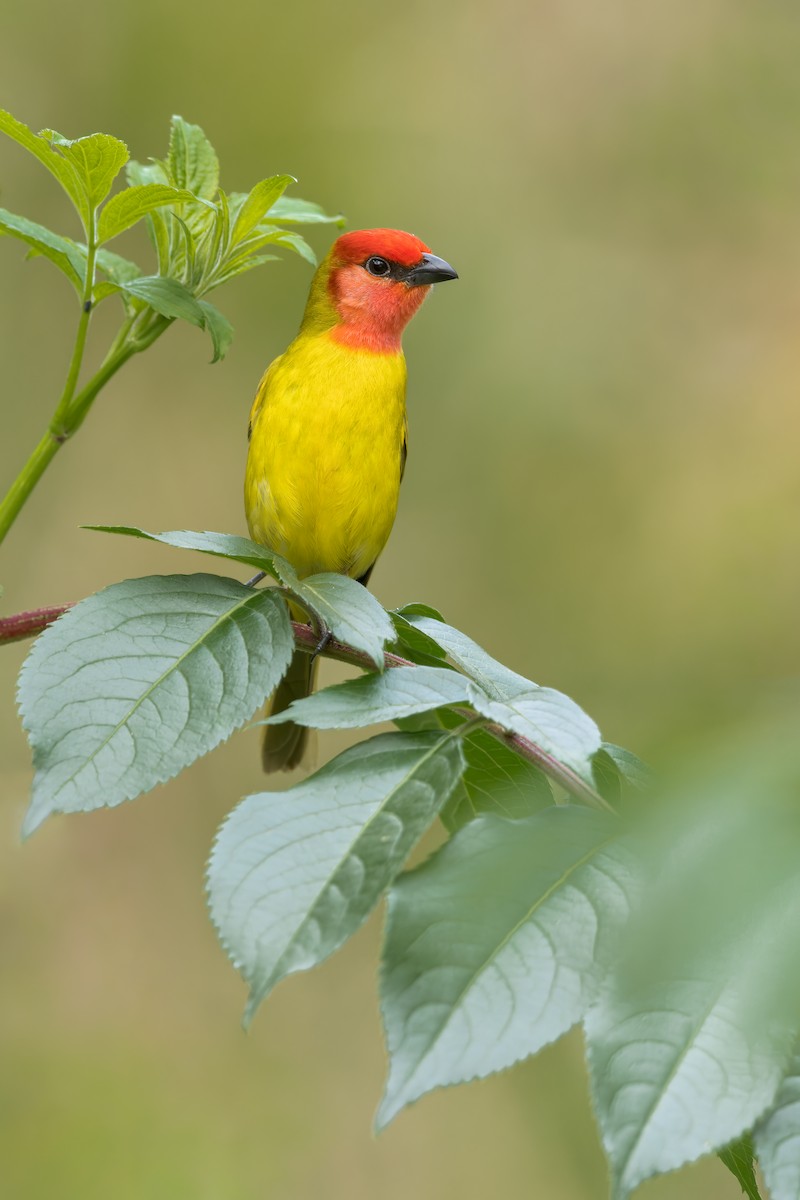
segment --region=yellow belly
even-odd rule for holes
[[[262,380],[251,414],[251,435],[245,482],[245,507],[251,538],[287,558],[301,576],[332,570],[359,578],[372,565],[386,543],[395,518],[400,483],[405,425],[405,363],[402,353],[379,353],[342,346],[326,334],[302,335],[273,363]]]

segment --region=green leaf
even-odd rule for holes
[[[196,299],[186,286],[175,279],[159,275],[135,277],[119,284],[120,289],[129,296],[143,301],[160,314],[171,319],[182,319],[209,332],[214,346],[213,362],[218,362],[224,355],[232,341],[233,328],[220,311],[206,301]]]
[[[677,786],[638,812],[637,846],[648,883],[626,936],[626,950],[614,965],[606,992],[586,1021],[596,1111],[615,1178],[617,1196],[624,1196],[646,1179],[726,1146],[768,1116],[796,1049],[800,962],[797,953],[800,931],[797,718],[793,711],[787,724],[773,713],[763,732],[737,730],[735,739],[694,771],[691,786],[679,777]]]
[[[227,261],[225,266],[215,273],[213,284],[214,289],[229,280],[266,263],[280,260],[280,256],[271,254],[258,255],[248,254],[247,256],[235,257]]]
[[[553,803],[553,794],[546,776],[535,766],[484,730],[478,729],[464,737],[464,748],[467,765],[460,787],[440,814],[442,822],[449,831],[453,832],[481,814],[492,813],[512,819],[526,817]]]
[[[103,249],[98,249],[96,259],[98,268],[117,284],[122,285],[140,276],[141,272],[137,264],[113,252]]]
[[[195,238],[193,232],[194,228],[202,238],[207,230],[207,224],[203,216],[198,220],[198,211],[196,205],[193,210],[187,207],[182,217],[173,210],[168,214],[159,214],[169,225],[170,240],[169,258],[167,270],[161,273],[174,278],[185,280],[187,288],[194,294],[198,281],[196,267],[197,256]],[[147,219],[151,220],[157,215],[155,210]]]
[[[464,763],[459,739],[451,735],[390,733],[363,742],[344,752],[308,779],[282,792],[251,796],[244,800],[222,825],[209,864],[208,885],[212,918],[225,948],[251,988],[245,1018],[249,1022],[262,999],[286,975],[311,968],[332,953],[362,924],[458,781]]]
[[[55,150],[48,139],[35,133],[5,110],[0,109],[0,131],[6,134],[36,157],[58,181],[64,189],[81,215],[85,212],[85,196],[83,187],[74,165]]]
[[[505,728],[530,740],[570,768],[593,785],[592,757],[600,747],[601,742],[599,730],[593,720],[570,698],[552,688],[531,687],[528,691],[504,702],[488,699],[481,689],[473,689],[470,699],[477,712]]]
[[[390,617],[370,592],[361,584],[347,576],[330,573],[322,573],[291,582],[286,576],[283,580],[291,589],[302,605],[324,623],[335,638],[363,652],[382,670],[384,661],[384,645],[394,639],[394,629]]]
[[[102,133],[95,133],[73,140],[66,139],[52,130],[43,130],[42,134],[73,168],[84,192],[84,202],[81,207],[88,229],[88,214],[105,200],[117,175],[129,158],[128,147],[116,137]]]
[[[192,550],[248,565],[264,571],[279,582],[296,581],[296,576],[291,566],[278,556],[246,538],[222,533],[186,531],[168,531],[160,533],[151,533],[135,527],[119,526],[91,525],[83,527],[90,530],[150,540],[181,549]]]
[[[800,1193],[800,1054],[795,1054],[778,1090],[773,1106],[753,1131],[753,1139],[760,1166],[772,1200],[796,1200]]]
[[[166,214],[160,209],[154,209],[144,218],[152,242],[156,251],[159,273],[165,275],[170,274],[170,233]],[[173,186],[168,177],[164,166],[159,161],[146,164],[130,161],[127,166],[126,175],[130,186],[145,186],[152,185]]]
[[[254,186],[241,204],[232,229],[231,240],[234,245],[245,239],[249,234],[262,220],[269,209],[280,197],[288,186],[296,181],[291,175],[276,175],[260,181]]]
[[[110,296],[114,295],[119,296],[125,306],[127,311],[133,312],[130,298],[126,297],[118,285],[106,280],[96,284],[92,293],[92,303],[95,308],[103,301]]]
[[[629,750],[609,742],[603,742],[602,749],[612,761],[621,778],[637,789],[642,790],[649,788],[653,782],[653,771],[649,766]]]
[[[293,197],[281,196],[270,208],[268,214],[269,218],[279,223],[300,224],[335,224],[341,227],[345,225],[345,220],[341,214],[329,215],[317,204]]]
[[[747,974],[761,975],[754,963],[736,956],[736,964],[722,962],[717,958],[657,980],[651,979],[634,986],[617,978],[587,1018],[586,1029],[596,1111],[615,1180],[615,1196],[625,1197],[648,1177],[674,1169],[732,1141],[753,1125],[773,1100],[785,1067],[790,1030],[781,1022],[766,1020],[747,994]]]
[[[592,771],[594,786],[603,798],[614,808],[618,805],[621,795],[621,789],[620,774],[614,761],[603,746],[592,757]]]
[[[422,617],[426,617],[441,623],[445,623],[445,619],[439,611],[433,607],[422,602],[411,602],[394,611],[407,620],[413,616]]]
[[[28,836],[52,813],[87,811],[128,800],[171,778],[251,718],[280,680],[295,648],[286,605],[274,590],[254,590],[233,580],[206,575],[141,578],[115,584],[71,608],[38,638],[20,674],[19,700],[24,726],[29,734],[36,771],[32,801],[22,830]]]
[[[112,197],[101,211],[98,224],[98,240],[102,243],[109,241],[131,227],[144,216],[156,209],[193,200],[192,193],[159,183],[150,183],[129,187]]]
[[[389,613],[395,628],[397,637],[398,651],[400,655],[425,665],[435,665],[446,657],[444,650],[426,634],[412,625],[401,615],[397,611]]]
[[[291,722],[314,728],[355,728],[386,721],[394,721],[416,713],[429,711],[451,703],[462,703],[467,701],[470,682],[455,672],[441,667],[394,667],[381,674],[370,673],[324,689],[289,705],[288,709],[269,717],[266,723],[273,724]]]
[[[406,1105],[436,1087],[462,1082],[501,1070],[558,1038],[579,1020],[598,992],[604,969],[615,953],[635,891],[629,853],[616,842],[619,830],[617,821],[577,806],[550,809],[516,822],[486,815],[466,826],[421,867],[400,877],[391,888],[381,982],[382,1010],[391,1063],[386,1092],[376,1120],[382,1128]]]
[[[86,256],[79,245],[70,239],[57,235],[45,227],[27,219],[0,208],[0,232],[14,237],[26,243],[38,254],[48,258],[65,274],[80,295],[82,295],[86,268]]]
[[[188,190],[201,199],[214,202],[219,185],[219,164],[215,151],[200,126],[188,123],[176,114],[172,119],[170,142],[167,163],[168,178],[176,187]]]
[[[205,328],[206,316],[199,303],[185,285],[175,279],[159,275],[142,276],[120,283],[121,289],[127,294],[143,301],[160,314],[171,319],[182,319],[200,328]]]
[[[717,1153],[722,1162],[738,1181],[744,1194],[751,1200],[762,1200],[755,1174],[755,1167],[752,1140],[746,1135]],[[799,1195],[797,1188],[793,1195]],[[772,1200],[778,1200],[776,1195]]]
[[[233,327],[227,319],[216,307],[205,300],[199,300],[199,305],[205,317],[205,327],[212,339],[214,350],[213,363],[222,360],[230,346],[233,336]]]
[[[315,253],[302,236],[298,234],[285,232],[282,231],[270,239],[278,244],[292,250],[311,265],[313,267],[317,267],[317,259]]]
[[[157,184],[173,186],[170,182],[164,163],[157,160],[152,160],[146,163],[141,163],[135,160],[130,160],[126,167],[126,178],[129,186],[139,186]]]
[[[131,316],[135,315],[138,303],[134,297],[123,290],[122,285],[141,276],[141,271],[137,264],[105,249],[98,249],[96,257],[96,262],[99,269],[108,276],[108,280],[100,280],[94,287],[92,297],[95,306],[111,295],[118,295],[123,303],[127,313]]]
[[[217,286],[218,276],[225,258],[229,254],[231,231],[231,214],[229,196],[220,188],[212,221],[204,222],[200,227],[195,220],[194,225],[198,230],[197,245],[195,255],[195,270],[199,273],[200,287],[204,293]]]
[[[519,695],[536,687],[532,681],[512,671],[493,658],[462,632],[428,615],[415,612],[420,606],[406,606],[399,612],[410,624],[424,633],[442,648],[453,662],[472,679],[476,681],[491,699],[502,701]]]

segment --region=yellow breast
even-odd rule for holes
[[[340,345],[328,332],[302,333],[270,367],[262,380],[251,413],[251,435],[245,482],[246,515],[252,538],[287,558],[301,576],[323,571],[335,571],[359,577],[372,566],[387,541],[396,513],[404,447],[406,366],[402,352],[382,353]]]

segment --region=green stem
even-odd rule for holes
[[[49,429],[40,441],[0,505],[0,544],[2,542],[29,496],[59,448],[60,444]]]
[[[137,352],[138,347],[130,345],[115,352],[110,352],[96,373],[87,383],[75,398],[69,410],[69,436],[73,435],[84,421],[97,395],[118,370]]]
[[[91,310],[91,287],[88,281],[93,278],[95,250],[90,242],[87,260],[87,278],[78,330],[64,390],[48,429],[0,504],[0,544],[6,536],[32,491],[62,444],[72,436],[82,424],[99,392],[118,370],[135,354],[145,349],[173,323],[168,319],[151,313],[128,319],[120,329],[103,363],[95,374],[75,396],[76,388],[84,353]]]
[[[81,309],[74,347],[63,392],[50,424],[50,431],[58,446],[64,443],[73,432],[69,422],[70,406],[75,393],[84,355],[92,308],[92,298],[95,276],[95,263],[97,249],[95,227],[95,215],[93,211],[88,231],[86,275],[81,303]]]
[[[48,428],[0,505],[0,543],[3,541],[37,483],[61,446],[71,435],[75,428],[70,421],[70,407],[75,393],[84,355],[91,313],[97,250],[95,216],[93,211],[87,235],[87,264],[78,325],[72,354],[63,391]]]

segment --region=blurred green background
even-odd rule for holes
[[[351,226],[386,225],[412,229],[459,269],[461,282],[435,293],[405,338],[410,370],[410,455],[397,526],[373,582],[387,605],[424,598],[514,668],[570,693],[597,718],[605,735],[659,761],[797,672],[800,586],[800,339],[800,11],[788,2],[521,0],[269,5],[233,0],[223,6],[87,1],[68,10],[47,0],[7,8],[0,45],[0,103],[36,129],[51,124],[70,137],[100,129],[124,138],[136,158],[163,154],[172,111],[202,125],[221,155],[223,186],[236,191],[277,170],[298,176],[297,193],[346,214]],[[244,733],[158,793],[115,811],[53,821],[22,849],[17,838],[31,771],[14,708],[14,681],[25,647],[0,652],[0,896],[3,944],[0,995],[0,1189],[11,1199],[356,1200],[491,1196],[598,1200],[606,1194],[605,1169],[592,1121],[578,1035],[504,1076],[426,1098],[376,1141],[369,1130],[384,1071],[376,999],[377,918],[322,970],[284,983],[245,1036],[238,1026],[245,990],[217,945],[204,908],[203,866],[216,825],[240,795],[261,787],[256,733]],[[211,368],[209,346],[197,330],[176,327],[112,383],[76,440],[61,453],[3,547],[4,612],[78,598],[125,575],[209,569],[207,560],[78,530],[83,521],[244,532],[241,495],[247,413],[261,370],[295,333],[311,271],[294,258],[253,273],[214,296],[237,330],[228,360]],[[43,261],[25,264],[19,243],[0,241],[0,479],[11,481],[45,425],[63,380],[77,313],[67,284]],[[1,204],[75,235],[66,200],[41,167],[8,141],[0,144]],[[715,1200],[740,1193],[714,1160],[642,1188],[643,1197]],[[102,309],[93,332],[98,354],[112,314]],[[118,249],[148,258],[140,231]],[[345,740],[324,734],[319,753],[330,756]],[[311,238],[322,253],[332,235],[322,230]]]

